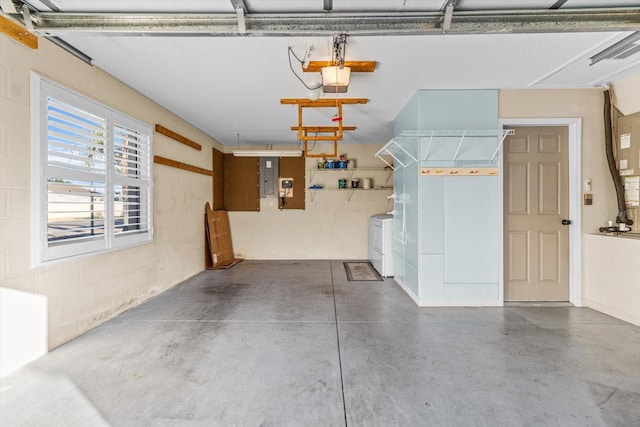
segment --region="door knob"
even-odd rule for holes
[[[564,219],[561,221],[562,225],[569,225],[571,224],[571,220],[565,219]]]

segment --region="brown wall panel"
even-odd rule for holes
[[[213,210],[220,210],[224,209],[224,153],[214,148],[212,150],[213,187],[213,195],[212,204]]]
[[[259,188],[259,162],[257,157],[235,157],[231,154],[224,154],[224,209],[228,211],[260,211]]]
[[[302,157],[281,157],[279,161],[279,178],[293,178],[294,185],[293,190],[293,197],[287,198],[286,203],[281,209],[305,209],[305,159]]]

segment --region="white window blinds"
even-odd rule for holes
[[[151,160],[150,139],[149,134],[125,117],[115,116],[113,128],[113,196],[114,232],[116,236],[116,244],[123,240],[125,235],[129,235],[149,232],[151,214],[150,207]]]
[[[46,170],[47,190],[47,239],[50,244],[99,238],[104,239],[106,211],[104,201],[107,176],[106,133],[106,118],[97,116],[49,96],[46,98],[47,126],[47,166]]]
[[[152,140],[149,126],[67,89],[34,75],[32,81],[35,91],[39,96],[32,117],[34,124],[34,164],[41,165],[33,176],[39,218],[35,222],[36,247],[40,248],[34,256],[35,263],[149,241],[152,236],[152,173],[151,166]]]

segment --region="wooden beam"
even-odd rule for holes
[[[333,138],[329,139],[328,140],[333,142],[333,153],[312,153],[308,146],[308,138],[304,140],[304,157],[311,158],[333,157],[337,157],[338,149],[337,145],[338,139],[337,134],[337,130],[333,130],[334,135]],[[310,139],[316,141],[319,139]],[[328,139],[322,139],[324,142]],[[305,131],[305,137],[307,134]]]
[[[28,47],[32,49],[38,49],[38,38],[24,27],[14,21],[3,16],[0,16],[0,32]]]
[[[306,126],[303,126],[302,117],[302,110],[305,106],[303,102],[298,105],[298,115],[299,119],[298,124],[298,139],[301,141],[305,141],[309,140],[314,141],[337,141],[343,139],[343,122],[342,103],[337,103],[337,117],[339,117],[338,126],[332,130],[333,136],[317,136],[317,132],[315,136],[308,136],[308,130]]]
[[[377,63],[376,61],[345,61],[344,66],[351,68],[351,72],[372,72],[375,70]],[[331,61],[310,61],[308,67],[303,69],[304,72],[321,72],[321,68],[333,65]]]
[[[202,146],[199,144],[170,130],[156,123],[155,128],[156,132],[162,134],[190,147],[200,151],[202,150]]]
[[[174,160],[159,156],[155,155],[154,158],[154,163],[162,164],[168,166],[206,175],[213,176],[213,171],[205,169],[195,166],[184,163]]]
[[[338,130],[339,128],[336,126],[302,126],[302,129],[309,132],[326,133],[330,133]],[[353,126],[342,126],[343,131],[355,131],[357,127]],[[298,131],[300,127],[296,126],[292,126],[290,129],[293,131]]]
[[[331,99],[329,98],[325,98],[319,99],[314,101],[307,98],[283,98],[279,101],[284,105],[301,105],[304,107],[334,107],[338,104],[364,104],[368,103],[368,98],[335,98]]]

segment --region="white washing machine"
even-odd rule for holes
[[[369,217],[369,258],[371,263],[378,272],[384,277],[392,277],[394,272],[392,248],[393,226],[393,215],[389,214],[380,214]]]

